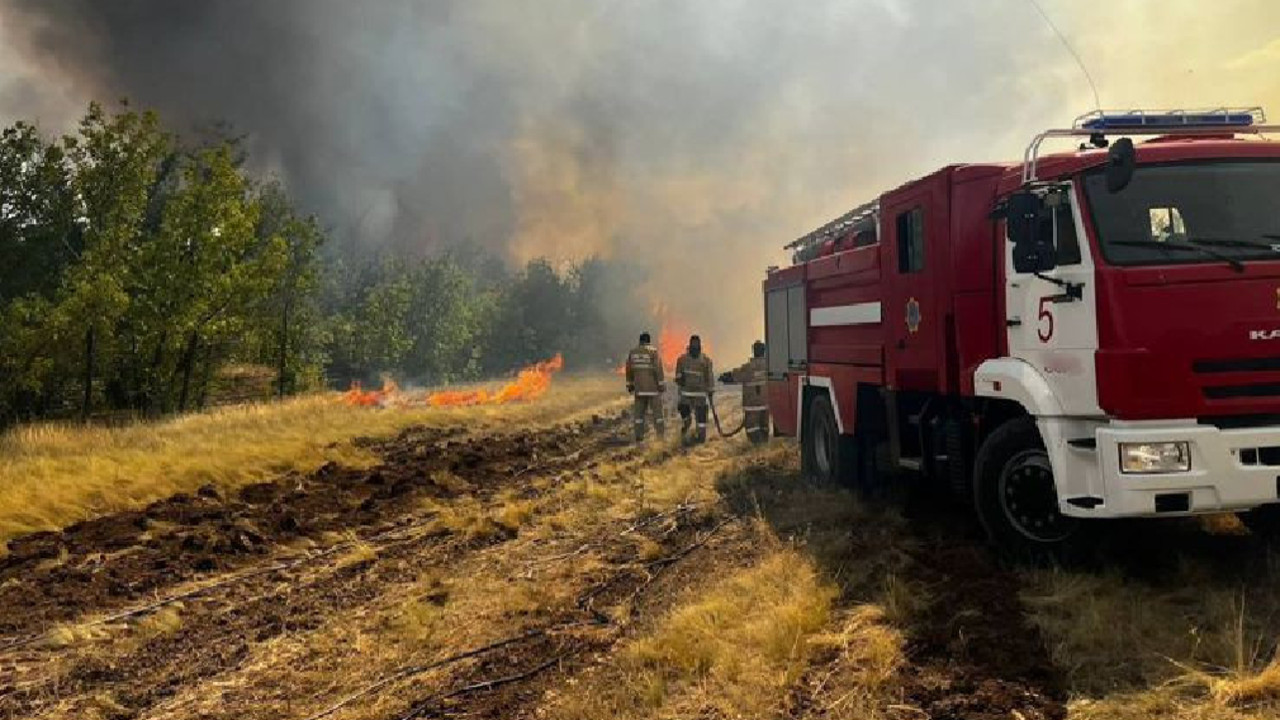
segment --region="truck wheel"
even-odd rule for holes
[[[840,435],[830,399],[824,394],[818,394],[809,403],[802,445],[802,465],[807,476],[811,479],[826,483],[845,483],[850,482],[854,465],[854,445],[852,439]]]
[[[1056,488],[1048,455],[1032,418],[1021,418],[1006,423],[995,430],[983,443],[977,455],[974,477],[973,499],[978,516],[990,539],[1000,550],[1035,559],[1060,555],[1080,532],[1080,521],[1063,515],[1059,512]]]

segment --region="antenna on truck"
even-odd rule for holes
[[[1052,30],[1065,48],[1077,63],[1090,87],[1095,101],[1094,106],[1100,112],[1102,108],[1100,97],[1096,84],[1090,72],[1080,56],[1048,14],[1037,0],[1028,0]]]

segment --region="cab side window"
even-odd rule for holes
[[[1056,262],[1057,266],[1081,264],[1081,252],[1073,214],[1069,205],[1060,205],[1053,208],[1052,229],[1056,251]]]
[[[924,212],[922,208],[916,208],[899,215],[896,220],[898,260],[898,266],[899,272],[905,274],[922,272],[925,268],[925,249]]]

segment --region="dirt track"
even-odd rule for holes
[[[632,447],[625,418],[601,413],[585,422],[474,437],[461,430],[412,430],[372,448],[384,462],[369,471],[327,467],[310,476],[286,476],[225,497],[208,490],[15,543],[0,569],[0,717],[235,718],[570,717],[556,709],[566,692],[626,681],[617,653],[683,603],[777,547],[796,547],[837,584],[836,618],[882,596],[887,583],[906,589],[898,616],[906,660],[882,709],[889,718],[1064,718],[1066,691],[1037,631],[1023,618],[1017,577],[994,562],[971,527],[961,519],[893,524],[866,508],[853,508],[844,492],[801,482],[786,448],[755,452],[730,442],[686,453],[670,446]],[[775,710],[788,717],[832,717],[829,679],[842,659],[819,652]],[[634,476],[678,471],[695,479],[689,500],[647,498]]]

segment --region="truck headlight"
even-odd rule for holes
[[[1119,443],[1121,472],[1129,474],[1172,473],[1190,471],[1190,451],[1188,442],[1165,442],[1161,443]]]

